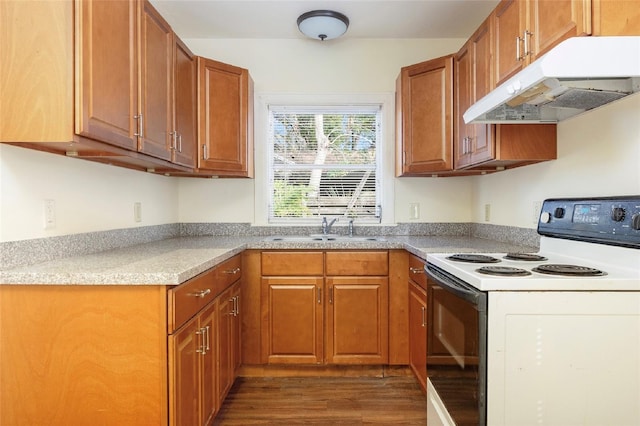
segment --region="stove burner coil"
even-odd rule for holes
[[[531,270],[539,273],[551,275],[574,276],[581,276],[585,277],[592,276],[602,276],[607,274],[600,270],[588,267],[566,264],[544,264],[533,268]]]
[[[505,276],[527,276],[532,273],[524,269],[511,267],[495,266],[487,266],[476,269],[476,272],[488,275]]]
[[[546,257],[535,254],[529,253],[507,253],[504,257],[504,259],[512,260],[531,261],[546,261],[547,259]]]
[[[450,260],[471,263],[497,263],[501,261],[494,257],[484,255],[476,254],[454,254],[446,258]]]

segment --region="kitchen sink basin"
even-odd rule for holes
[[[330,234],[326,235],[320,234],[311,234],[313,235],[301,236],[274,236],[266,238],[266,241],[296,242],[383,242],[387,240],[381,237],[371,236],[354,236],[336,235]]]

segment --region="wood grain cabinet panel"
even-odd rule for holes
[[[466,124],[463,119],[464,112],[474,103],[487,94],[493,84],[492,78],[493,68],[498,66],[492,59],[494,26],[497,21],[495,17],[500,6],[497,11],[484,22],[455,56],[456,83],[455,87],[456,99],[456,124],[455,165],[456,169],[473,170],[482,170],[486,172],[492,172],[554,159],[557,157],[556,151],[557,139],[555,124]],[[516,7],[514,3],[504,2],[502,6]]]
[[[209,425],[220,406],[219,388],[227,389],[235,378],[240,354],[240,322],[239,299],[231,305],[235,312],[225,334],[230,341],[218,340],[219,322],[218,307],[222,298],[234,298],[240,294],[240,274],[236,272],[234,282],[209,297],[194,297],[204,304],[192,306],[191,290],[200,290],[203,278],[210,287],[210,278],[216,276],[216,267],[184,285],[186,292],[181,291],[182,286],[148,285],[0,285],[0,333],[2,340],[0,347],[0,425],[25,426],[51,424],[77,425],[88,424],[133,425],[142,424],[165,425]],[[225,384],[220,386],[218,368],[220,352],[229,360]],[[239,254],[229,262],[241,259]]]
[[[396,176],[408,176],[453,170],[452,144],[453,140],[453,56],[446,56],[421,63],[402,68],[396,82]]]
[[[327,292],[326,315],[326,335],[327,347],[326,360],[328,364],[374,364],[383,365],[388,363],[388,298],[388,277],[328,277],[326,283]]]
[[[76,83],[78,88],[76,95],[80,107],[76,112],[76,134],[95,139],[136,151],[138,147],[138,124],[135,118],[138,114],[138,50],[136,33],[138,28],[138,4],[134,1],[76,1],[77,49],[77,65],[79,78]]]
[[[269,276],[322,276],[324,272],[324,253],[320,251],[311,252],[281,251],[264,251],[261,256],[261,265],[262,275]]]
[[[174,73],[173,92],[174,120],[172,136],[173,140],[172,162],[195,169],[195,164],[197,145],[197,58],[179,38],[175,35],[174,52]]]
[[[323,277],[262,277],[262,298],[261,309],[263,321],[262,330],[262,359],[264,363],[277,364],[323,364]]]
[[[427,357],[427,297],[426,290],[412,282],[409,282],[409,339],[410,343],[409,356],[409,365],[418,381],[423,393],[426,393],[426,389],[427,371],[426,367]]]
[[[261,253],[261,319],[262,363],[269,364],[387,364],[389,360],[389,256],[387,251],[352,251],[274,252],[266,251]]]
[[[143,153],[166,160],[171,160],[173,145],[173,95],[172,91],[173,73],[174,35],[169,25],[147,0],[141,2],[140,23],[140,63],[141,67],[139,84],[140,94],[138,113],[139,119],[138,127],[141,132],[138,138],[138,150]]]
[[[216,174],[220,176],[253,177],[253,83],[249,75],[248,70],[202,57],[198,57],[199,132],[198,159],[198,168],[201,173]]]
[[[494,12],[494,19],[496,39],[495,84],[499,85],[562,41],[570,37],[587,35],[591,34],[591,0],[501,0]]]

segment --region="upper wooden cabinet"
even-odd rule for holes
[[[76,134],[137,151],[138,143],[138,121],[138,61],[137,57],[136,32],[138,28],[138,16],[137,3],[133,1],[110,2],[106,1],[77,1],[76,5],[76,67],[78,75],[76,99],[79,107],[75,112],[75,128]]]
[[[453,170],[452,144],[453,137],[453,56],[450,55],[402,68],[396,82],[396,176],[408,176],[433,173]]]
[[[493,26],[488,18],[472,36],[455,56],[455,84],[456,115],[455,125],[454,164],[457,169],[491,158],[493,153],[491,125],[483,124],[465,124],[463,114],[470,106],[489,92],[492,86],[493,54]]]
[[[494,11],[496,56],[495,67],[495,80],[496,86],[500,84],[543,54],[562,41],[570,37],[591,34],[591,12],[589,0],[502,0]]]
[[[592,29],[594,35],[603,36],[603,35],[614,36],[640,35],[640,5],[637,0],[592,0]]]
[[[172,162],[173,97],[172,93],[174,36],[170,28],[147,0],[118,1],[78,0],[49,2],[0,2],[3,34],[1,39],[2,65],[0,70],[3,103],[12,107],[1,109],[0,126],[0,141],[60,154],[147,171],[165,172],[190,171],[190,167]]]
[[[138,150],[143,153],[167,160],[171,160],[174,140],[173,136],[173,95],[172,91],[174,58],[174,35],[169,25],[147,0],[143,0],[140,4],[140,68],[139,90],[140,96],[137,117],[139,131],[138,136]]]
[[[173,153],[172,162],[190,167],[195,167],[195,160],[197,143],[197,61],[195,56],[179,38],[175,36],[174,51],[174,73],[173,94],[174,118],[172,135],[173,141]]]
[[[588,35],[607,36],[640,35],[640,8],[637,0],[502,0],[494,11],[496,50],[495,85],[499,85],[562,41],[571,37]]]
[[[222,176],[253,177],[253,83],[246,69],[199,57],[198,62],[199,128],[198,161],[198,173]]]

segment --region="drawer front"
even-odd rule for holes
[[[215,298],[214,286],[215,280],[215,269],[211,269],[173,288],[169,292],[169,316],[168,325],[170,333],[182,326],[185,322]]]
[[[343,276],[347,275],[364,276],[387,276],[389,268],[388,261],[388,251],[331,251],[326,253],[326,276]]]
[[[323,261],[324,257],[323,252],[263,252],[261,259],[262,276],[323,276]]]
[[[215,288],[216,289],[215,293],[217,294],[224,290],[236,281],[241,278],[242,274],[241,263],[241,256],[237,255],[220,264],[214,268],[215,280],[216,283]]]
[[[170,333],[183,325],[186,321],[211,302],[223,291],[236,281],[241,278],[241,256],[238,255],[227,260],[213,268],[191,279],[184,283],[173,288],[169,292],[169,331]]]
[[[409,278],[418,285],[425,290],[427,289],[427,280],[424,268],[426,262],[422,259],[414,255],[410,255],[409,262]]]

